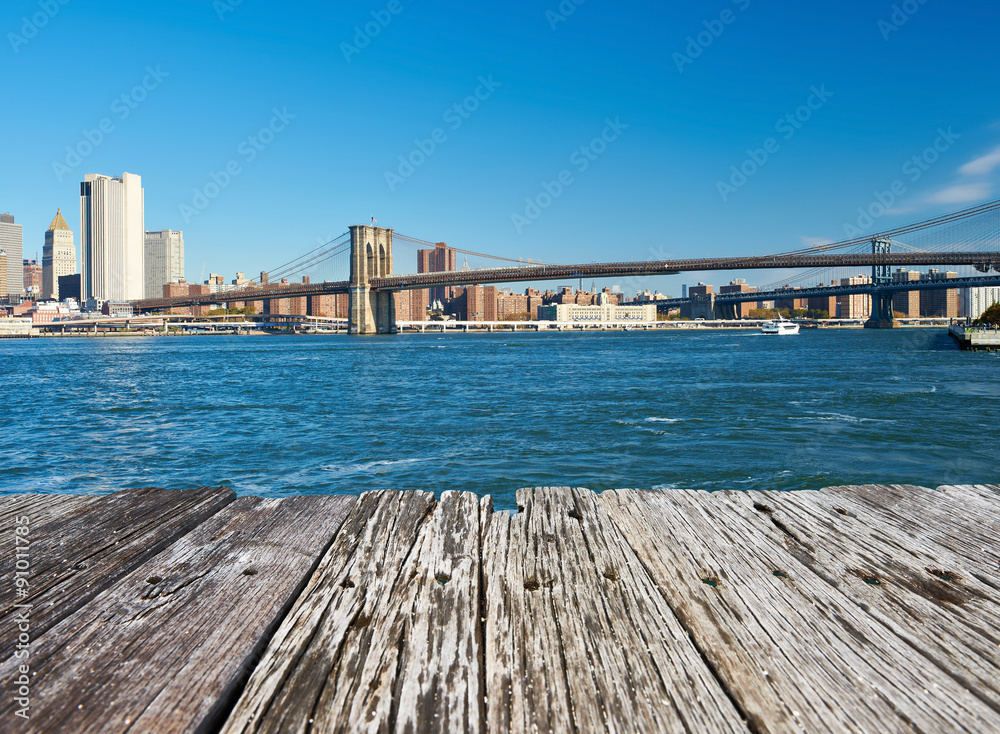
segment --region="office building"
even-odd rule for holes
[[[3,297],[7,295],[7,252],[0,248],[0,297]]]
[[[143,298],[145,282],[144,257],[144,197],[140,175],[125,173],[120,177],[112,177],[96,174],[87,174],[81,185],[81,267],[83,299],[125,301]]]
[[[22,226],[15,223],[14,217],[8,213],[1,213],[0,218],[0,249],[6,253],[6,274],[4,279],[5,289],[3,295],[20,295],[24,292],[23,273],[23,237]]]
[[[60,301],[65,301],[71,299],[79,303],[81,302],[81,276],[78,272],[70,275],[62,275],[58,277],[57,286]]]
[[[41,294],[43,299],[63,300],[59,290],[59,279],[63,276],[71,275],[77,273],[77,263],[75,246],[73,234],[61,213],[61,208],[57,208],[57,213],[45,235],[43,250],[42,277],[42,285]]]
[[[166,230],[146,231],[144,235],[144,292],[149,298],[159,297],[164,285],[184,280],[184,246],[183,231]]]
[[[539,308],[538,315],[539,320],[547,320],[559,322],[585,323],[651,323],[657,321],[657,306],[652,303],[628,306],[615,304],[604,294],[599,294],[599,305],[558,304],[554,303]]]

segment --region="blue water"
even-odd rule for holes
[[[371,489],[469,490],[494,496],[497,507],[511,508],[517,487],[570,484],[600,490],[622,487],[720,489],[801,489],[853,483],[1000,483],[1000,456],[995,439],[1000,418],[1000,353],[960,353],[942,329],[882,331],[808,330],[795,337],[768,337],[749,332],[405,335],[376,338],[264,336],[36,339],[0,341],[0,402],[8,411],[0,458],[0,492],[108,492],[127,487],[229,485],[241,494],[358,493]]]

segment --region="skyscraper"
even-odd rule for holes
[[[23,273],[23,239],[22,226],[15,223],[14,217],[8,213],[2,213],[0,217],[0,249],[6,252],[6,268],[5,291],[7,295],[19,295],[24,292]]]
[[[145,232],[144,243],[145,293],[148,298],[161,297],[164,286],[184,279],[184,243],[182,231],[167,230]]]
[[[43,259],[42,298],[60,300],[59,287],[59,277],[77,273],[77,260],[73,234],[61,213],[61,209],[57,208],[57,213],[45,235],[43,250]]]
[[[88,173],[81,185],[81,282],[83,299],[111,300],[120,301],[144,298],[144,197],[140,175],[125,173],[120,178]]]

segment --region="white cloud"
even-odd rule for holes
[[[991,184],[984,182],[957,184],[941,190],[927,197],[927,201],[938,204],[960,204],[976,202],[988,198],[992,191]]]
[[[988,174],[998,167],[1000,167],[1000,146],[989,153],[971,161],[960,168],[961,174],[972,176]]]

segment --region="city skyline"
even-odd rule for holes
[[[766,7],[742,0],[710,9],[639,6],[630,11],[590,4],[548,8],[519,4],[459,10],[412,5],[329,8],[311,2],[279,15],[245,3],[220,12],[209,4],[183,3],[164,9],[84,2],[67,5],[31,36],[15,21],[7,57],[12,69],[11,99],[29,114],[11,125],[21,144],[10,153],[0,201],[30,231],[43,231],[55,206],[70,212],[74,187],[87,171],[137,171],[148,183],[148,228],[185,230],[190,258],[217,273],[273,269],[286,251],[303,251],[368,218],[455,246],[563,263],[604,259],[612,248],[630,259],[778,251],[844,237],[847,227],[875,230],[995,196],[1000,168],[1000,117],[994,103],[996,50],[989,35],[999,11],[966,1],[944,6],[915,4],[915,12],[894,20],[894,6],[853,2],[826,9],[782,3]],[[88,43],[123,39],[121,64],[76,69],[69,61]],[[65,114],[54,120],[31,112],[41,94],[63,76]],[[137,40],[150,22],[174,34],[171,49],[150,49]],[[622,233],[624,222],[638,222],[653,234],[638,238]],[[656,278],[650,287],[678,291],[677,279]]]

